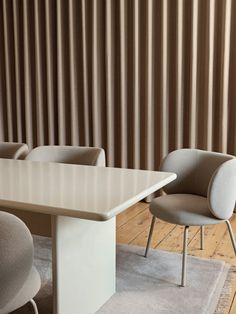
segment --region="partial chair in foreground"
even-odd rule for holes
[[[203,239],[204,225],[216,224],[226,222],[235,254],[236,256],[236,246],[234,237],[229,220],[235,208],[236,194],[236,158],[230,155],[193,149],[181,149],[172,152],[163,160],[160,171],[173,172],[177,174],[177,179],[165,187],[164,191],[167,195],[156,198],[151,202],[150,211],[153,216],[150,230],[145,253],[145,257],[147,257],[149,247],[154,227],[156,217],[167,222],[185,226],[184,232],[183,251],[181,287],[186,285],[186,260],[187,254],[188,232],[189,226],[201,226],[201,248],[203,248]]]
[[[86,165],[97,166],[105,166],[105,154],[103,149],[94,147],[90,147],[68,146],[59,146],[53,145],[55,146],[40,146],[35,148],[26,156],[25,160],[37,161],[54,162],[72,164]]]
[[[39,290],[41,283],[39,275],[37,271],[33,266],[33,239],[27,227],[20,219],[13,215],[5,212],[0,212],[0,314],[7,314],[19,308],[29,302],[32,304],[35,314],[38,313],[37,307],[33,299]]]
[[[0,142],[0,158],[13,159],[24,159],[25,157],[28,153],[29,152],[27,144],[22,143],[8,142]]]

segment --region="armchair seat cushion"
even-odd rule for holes
[[[218,219],[214,216],[211,213],[208,206],[207,198],[201,196],[190,194],[172,194],[168,195],[165,195],[154,199],[150,206],[150,210],[153,215],[162,220],[175,224],[183,225],[187,226],[198,225],[196,226],[204,225],[222,223],[222,220]]]

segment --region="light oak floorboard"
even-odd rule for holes
[[[157,219],[156,220],[155,228],[154,230],[151,243],[150,246],[151,248],[155,248],[162,243],[163,240],[177,227],[174,225],[168,224],[164,222]],[[150,228],[150,224],[149,224],[148,228],[146,228],[143,232],[139,233],[135,239],[133,239],[132,243],[133,245],[137,245],[145,247],[147,242],[148,237]],[[151,224],[151,214],[150,216],[150,222]]]
[[[189,230],[189,235],[188,254],[194,256],[223,260],[232,265],[236,265],[236,260],[226,225],[224,224],[205,226],[205,246],[204,250],[200,250],[200,227],[192,226]],[[149,211],[149,204],[141,202],[129,208],[121,214],[117,216],[117,243],[122,243],[142,246],[145,247],[147,242],[152,216]],[[150,247],[175,252],[182,253],[183,237],[183,233],[184,227],[167,223],[158,219],[156,219],[155,227],[153,233],[152,241]],[[224,314],[232,314],[236,313],[236,280],[233,281],[231,292],[229,305],[225,307]],[[235,235],[236,233],[236,215],[235,213],[231,219],[232,227]]]
[[[143,202],[139,202],[141,203],[136,204],[133,206],[129,208],[117,216],[116,223],[116,227],[118,228],[125,224],[126,224],[132,219],[143,211],[143,210],[148,209],[149,205],[149,204]]]
[[[232,305],[231,304],[230,312],[228,313],[232,314],[235,314],[236,312],[236,293],[235,293],[233,298]]]
[[[148,209],[145,210],[140,212],[140,214],[135,216],[132,220],[128,221],[127,224],[125,224],[118,228],[117,237],[117,242],[120,243],[130,243],[145,229],[150,225],[150,215]]]

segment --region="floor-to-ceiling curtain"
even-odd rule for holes
[[[0,140],[26,142],[31,147],[44,144],[59,144],[100,146],[105,149],[109,166],[117,166],[150,169],[157,169],[161,159],[168,151],[182,147],[194,147],[236,154],[236,1],[232,0],[0,0]]]

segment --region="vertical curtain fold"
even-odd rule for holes
[[[17,140],[21,142],[24,140],[23,137],[23,130],[22,119],[23,121],[22,114],[22,101],[21,80],[21,68],[20,41],[20,31],[19,33],[20,25],[19,16],[17,13],[19,9],[18,5],[17,1],[13,2],[13,23],[14,45],[14,53],[15,75],[15,94],[16,116],[16,135],[14,140]]]
[[[70,84],[71,114],[70,118],[71,124],[71,141],[73,145],[78,145],[80,136],[78,133],[79,128],[78,127],[78,112],[79,94],[78,96],[79,90],[79,85],[76,68],[78,67],[78,61],[76,57],[76,41],[77,37],[75,31],[77,29],[76,20],[77,18],[76,13],[78,13],[76,9],[76,2],[70,0],[68,4],[69,6],[69,18],[68,16],[69,24],[69,58],[70,62],[69,66],[70,78]],[[79,32],[78,35],[79,37]]]
[[[35,116],[34,113],[35,104],[35,100],[33,96],[35,89],[33,82],[35,78],[34,71],[35,73],[34,53],[33,51],[35,47],[33,42],[31,41],[32,37],[30,39],[30,34],[34,33],[34,28],[31,22],[32,17],[31,4],[26,0],[24,0],[21,4],[23,7],[23,15],[22,19],[23,25],[23,30],[21,47],[23,50],[23,69],[24,91],[24,96],[23,96],[25,117],[25,123],[26,143],[35,143],[35,133],[37,132],[37,128],[33,120]],[[34,123],[34,128],[32,127]]]
[[[87,146],[91,145],[90,142],[91,135],[90,134],[90,118],[89,120],[90,112],[90,107],[89,103],[90,101],[89,92],[90,88],[89,83],[88,66],[89,50],[88,50],[86,38],[89,38],[88,32],[88,28],[86,22],[87,18],[86,17],[86,13],[88,10],[86,4],[87,0],[81,0],[81,13],[82,35],[82,40],[80,44],[80,48],[82,49],[82,63],[83,65],[81,69],[82,73],[83,73],[82,78],[82,84],[81,88],[83,89],[83,97],[82,104],[84,108],[84,122],[82,125],[82,127],[84,131],[84,145],[88,145]]]
[[[115,159],[114,150],[114,103],[115,99],[114,90],[114,58],[115,53],[114,42],[115,44],[114,37],[114,2],[110,1],[105,2],[106,7],[106,11],[105,40],[105,61],[106,83],[106,129],[107,157],[110,166],[114,166],[114,157]]]
[[[235,102],[236,96],[236,90],[235,86],[236,82],[236,43],[234,31],[236,28],[236,3],[234,0],[231,4],[231,18],[232,24],[231,22],[230,47],[230,55],[229,78],[229,95],[228,93],[229,108],[228,115],[229,113],[228,134],[230,134],[231,135],[227,137],[227,151],[228,151],[235,154],[236,150],[236,124],[235,120],[236,114],[236,106]]]
[[[153,144],[154,136],[153,138],[154,116],[154,109],[153,111],[154,104],[153,79],[154,81],[153,64],[154,57],[153,46],[153,17],[154,19],[153,12],[153,1],[151,0],[148,3],[146,14],[147,25],[146,40],[146,59],[147,57],[146,74],[145,84],[146,94],[145,100],[146,106],[145,105],[146,113],[145,125],[146,129],[146,148],[144,148],[146,151],[146,160],[145,169],[154,169],[154,153]]]
[[[183,0],[178,0],[176,8],[177,12],[176,13],[175,35],[176,47],[175,51],[176,57],[176,65],[173,70],[173,77],[176,81],[173,96],[177,98],[173,99],[173,104],[177,103],[176,104],[175,114],[174,119],[176,121],[174,129],[175,134],[173,138],[173,142],[172,147],[181,148],[183,145],[183,78],[183,21],[183,9],[184,7]]]
[[[120,91],[119,103],[116,104],[118,110],[117,114],[119,118],[115,126],[118,130],[118,137],[120,144],[117,148],[116,152],[118,159],[117,161],[125,167],[127,166],[127,153],[128,149],[127,144],[127,123],[128,125],[127,115],[127,83],[128,85],[127,76],[128,67],[127,62],[127,40],[128,36],[127,15],[128,11],[127,7],[128,1],[124,0],[120,0],[119,14],[119,23],[120,27],[119,31],[120,37],[119,39],[120,43],[120,51],[117,53],[120,54],[119,63],[119,67],[120,73],[119,77],[120,81],[119,83]],[[135,55],[133,59],[137,58]]]
[[[222,45],[221,43],[222,50],[221,73],[221,84],[220,97],[221,105],[220,116],[222,116],[220,127],[220,135],[219,137],[221,150],[224,152],[227,152],[227,145],[228,123],[228,103],[229,81],[229,68],[230,46],[230,38],[231,16],[231,0],[227,0],[224,4],[224,11],[223,9],[224,14],[223,16],[224,20],[222,40]]]
[[[69,78],[68,76],[69,72],[67,67],[66,69],[66,65],[68,65],[68,54],[67,56],[68,48],[68,14],[68,8],[63,0],[58,0],[56,3],[56,11],[57,15],[56,18],[57,22],[56,26],[57,34],[56,40],[57,38],[57,81],[58,91],[57,95],[58,115],[58,126],[59,144],[63,145],[67,144],[67,137],[68,131],[70,134],[71,122],[66,125],[66,117],[68,116],[68,112],[72,109],[70,103],[71,103],[70,94],[68,91],[68,82]]]
[[[183,147],[193,147],[236,154],[236,2],[231,0],[152,0],[148,1],[142,0],[57,0],[0,0],[0,140],[27,142],[30,147],[47,144],[102,146],[106,151],[108,165],[144,169],[157,169],[162,158],[171,150]]]
[[[55,35],[55,32],[53,28],[54,20],[53,13],[52,5],[53,7],[53,1],[45,1],[44,11],[42,13],[45,17],[45,32],[42,37],[45,44],[45,77],[44,77],[46,89],[45,95],[46,99],[45,103],[46,109],[45,116],[47,117],[46,122],[44,119],[44,127],[47,131],[47,138],[45,144],[51,143],[52,145],[57,142],[56,137],[57,139],[58,129],[56,121],[57,119],[57,113],[54,109],[56,105],[56,90],[55,92],[56,82],[52,79],[56,76],[54,75],[55,71],[55,63],[57,59],[55,53],[55,46],[52,39]]]
[[[12,7],[7,6],[7,1],[3,1],[3,22],[4,34],[4,38],[5,46],[4,44],[5,64],[5,79],[6,97],[6,101],[7,123],[7,131],[10,141],[13,141],[13,135],[14,131],[13,126],[13,119],[14,111],[13,113],[14,99],[14,75],[13,73],[14,67],[11,67],[12,50],[11,41],[12,39],[9,33],[10,31],[9,26],[12,22]]]
[[[133,71],[133,75],[131,79],[130,77],[130,82],[124,82],[125,85],[124,88],[126,87],[128,83],[130,88],[132,88],[131,81],[133,79],[133,99],[132,101],[133,111],[130,112],[131,119],[133,120],[133,131],[131,128],[130,131],[132,140],[129,144],[132,152],[133,157],[131,161],[135,167],[139,168],[141,156],[140,155],[141,133],[143,136],[147,136],[146,128],[140,131],[140,114],[141,90],[141,86],[140,79],[141,81],[140,72],[140,28],[140,14],[139,4],[137,0],[133,2],[133,7],[134,8],[130,7],[130,12],[134,11],[133,12],[133,26],[132,30],[133,40],[133,47],[132,51],[133,55],[133,65],[132,63]],[[144,155],[146,155],[145,151],[147,150],[147,146],[142,147],[144,151]],[[144,123],[146,122],[144,115]],[[125,28],[123,32],[126,32]],[[123,15],[122,11],[120,14]],[[144,44],[147,45],[146,41]],[[144,12],[141,13],[144,14]],[[122,63],[122,57],[121,60]]]
[[[202,82],[206,81],[206,95],[204,103],[204,129],[203,129],[206,135],[204,138],[202,134],[201,135],[204,139],[204,144],[208,150],[212,150],[213,123],[213,93],[214,71],[214,39],[215,17],[215,0],[210,0],[207,4],[207,32],[205,44],[205,52],[204,52],[207,57],[207,71],[205,71],[205,78]]]

